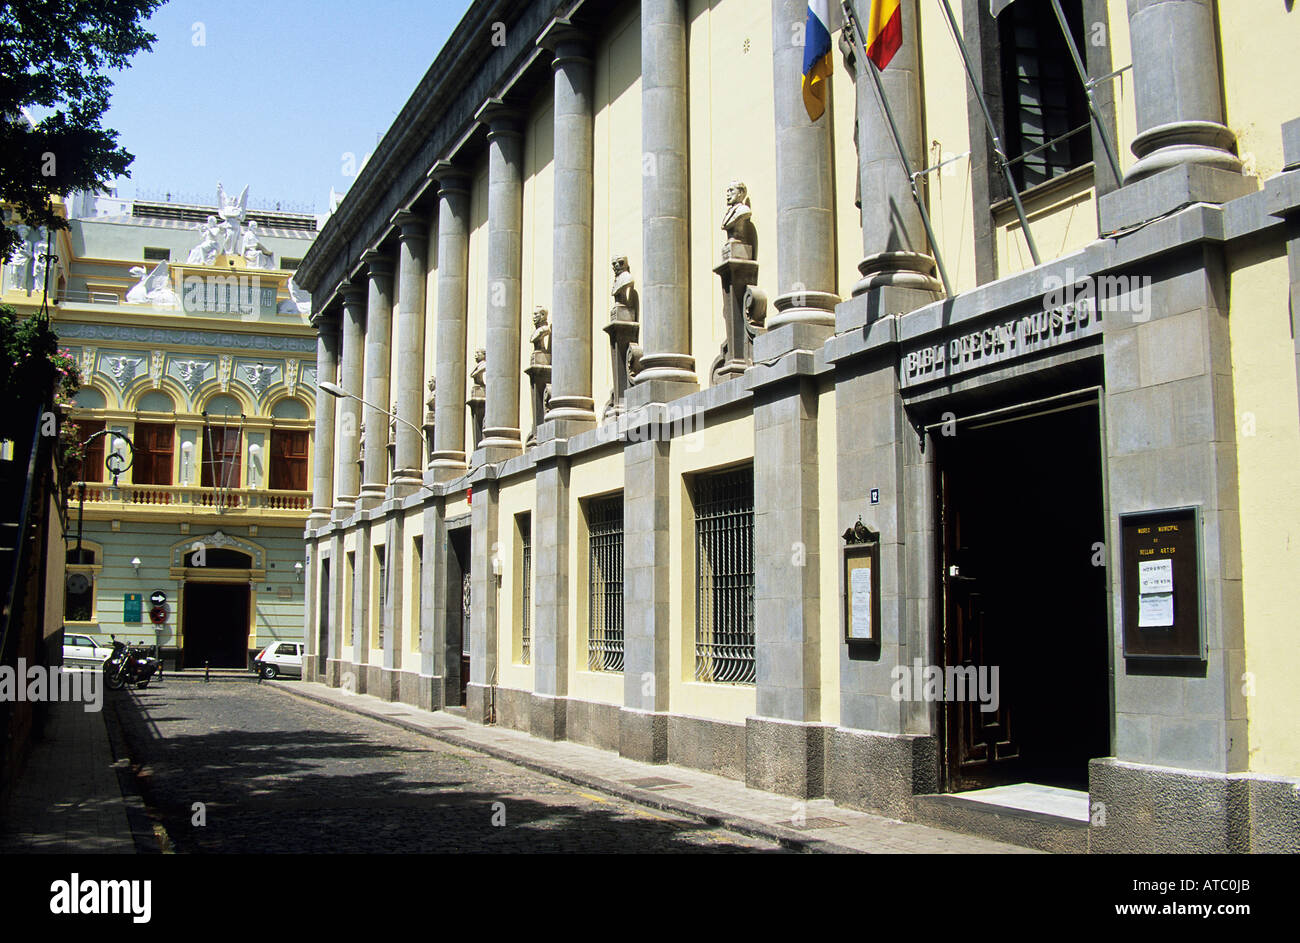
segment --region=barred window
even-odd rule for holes
[[[621,672],[624,668],[623,575],[624,530],[624,497],[620,495],[592,500],[587,505],[589,540],[589,611],[588,664],[589,670]]]
[[[1002,52],[1002,77],[1008,153],[1013,157],[1012,171],[1018,187],[1022,190],[1047,181],[1092,160],[1092,142],[1086,96],[1072,64],[1069,49],[1051,6],[1045,3],[1015,3],[998,18],[999,40]],[[1085,50],[1082,6],[1079,0],[1067,0],[1062,6],[1078,49]]]
[[[519,663],[526,665],[531,664],[531,515],[526,513],[517,517],[520,547],[520,573],[521,583],[519,592],[520,608],[520,636]]]
[[[385,546],[376,546],[375,551],[375,589],[376,609],[373,616],[373,626],[372,637],[374,639],[373,648],[384,648],[384,613],[387,600],[387,578],[386,555]]]
[[[697,477],[693,486],[696,539],[696,680],[715,683],[755,683],[754,583],[753,548],[754,496],[752,466],[719,474]]]

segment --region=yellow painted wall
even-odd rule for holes
[[[632,3],[621,19],[613,23],[596,48],[594,79],[593,270],[592,289],[592,396],[599,416],[612,388],[608,337],[604,332],[612,302],[610,291],[612,283],[611,258],[615,255],[627,255],[633,276],[640,283],[642,270],[641,147],[640,21],[638,5]]]
[[[532,397],[529,379],[524,372],[531,362],[532,345],[531,341],[533,312],[536,306],[546,308],[553,324],[554,313],[551,309],[554,242],[554,118],[551,94],[545,91],[529,112],[524,124],[524,156],[522,262],[519,383],[519,425],[526,440],[532,425]]]
[[[920,50],[924,90],[924,161],[927,166],[935,166],[944,160],[955,159],[927,177],[929,210],[939,246],[954,291],[960,292],[976,287],[970,148],[970,137],[966,106],[967,78],[947,24],[937,7],[923,3],[920,8]]]
[[[465,390],[457,394],[462,397],[467,396],[472,384],[470,377],[474,364],[474,351],[480,347],[486,348],[487,260],[487,194],[488,172],[485,156],[475,173],[471,190],[468,250],[468,270]],[[474,446],[472,423],[468,408],[465,413],[465,449],[468,457]]]
[[[1300,48],[1300,9],[1288,3],[1253,0],[1219,0],[1218,10],[1227,125],[1237,136],[1238,150],[1248,170],[1265,179],[1281,171],[1283,164],[1280,129],[1282,123],[1300,116],[1300,99],[1293,71],[1297,52]]]
[[[1286,256],[1270,258],[1245,251],[1229,258],[1231,308],[1228,320],[1231,339],[1242,550],[1242,584],[1247,670],[1253,678],[1254,695],[1247,694],[1249,770],[1300,777],[1300,683],[1300,651],[1296,643],[1296,575],[1300,570],[1300,427],[1297,421],[1297,393],[1294,352],[1288,320],[1288,277]],[[1251,678],[1240,679],[1240,666],[1228,665],[1230,686],[1249,685]]]
[[[418,509],[403,516],[403,576],[402,585],[399,589],[402,603],[402,630],[404,643],[400,666],[405,671],[418,671],[420,667],[420,612],[422,600],[422,588],[420,566],[415,550],[415,541],[423,536],[424,514]]]
[[[718,264],[725,235],[720,226],[725,207],[725,191],[732,178],[747,183],[758,238],[759,286],[774,298],[777,291],[775,168],[775,129],[770,4],[751,0],[688,0],[689,145],[691,350],[702,386],[709,386],[708,371],[725,338],[720,281],[711,269]]]
[[[624,698],[624,676],[622,672],[588,670],[588,639],[590,602],[589,565],[589,537],[583,502],[591,497],[608,495],[622,489],[625,464],[620,450],[597,456],[584,456],[584,460],[573,464],[570,469],[570,490],[568,563],[569,583],[569,695],[575,699],[622,705]]]
[[[694,680],[695,608],[695,523],[689,483],[684,476],[693,473],[722,468],[753,460],[753,416],[747,411],[735,411],[726,416],[703,421],[696,432],[673,439],[669,455],[670,486],[669,493],[669,511],[672,532],[680,538],[672,545],[669,571],[670,625],[669,659],[670,681],[669,699],[672,712],[741,724],[756,708],[756,689],[754,685],[698,683]]]
[[[533,478],[522,478],[502,485],[499,491],[497,545],[493,549],[493,556],[499,555],[502,561],[502,576],[497,590],[497,684],[507,688],[530,691],[534,688],[533,666],[518,664],[520,622],[518,604],[520,562],[516,515],[534,510],[536,503],[536,487]],[[535,637],[535,607],[530,622]],[[534,564],[538,555],[534,552]],[[536,584],[534,565],[534,589]]]
[[[817,424],[818,452],[823,459],[818,465],[819,538],[817,550],[819,557],[820,623],[821,653],[820,662],[821,704],[820,719],[823,723],[838,724],[840,715],[840,666],[841,650],[839,566],[840,536],[844,523],[837,519],[839,505],[837,471],[837,427],[835,411],[835,387],[829,382],[819,391]]]
[[[1092,174],[1088,174],[1049,188],[1049,192],[1041,192],[1022,197],[1026,215],[1041,260],[1045,262],[1076,252],[1095,240],[1098,234],[1095,191]],[[1013,205],[1006,205],[994,216],[997,265],[999,278],[1032,268],[1033,264],[1018,216]]]

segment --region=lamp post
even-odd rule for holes
[[[122,433],[107,428],[91,435],[82,443],[81,478],[79,485],[79,500],[77,550],[77,560],[79,564],[82,559],[82,544],[86,482],[86,460],[89,444],[101,436],[108,436],[111,446],[105,459],[105,466],[112,476],[112,486],[117,488],[119,476],[133,465],[134,445],[130,438]],[[129,456],[121,450],[115,439],[125,444],[130,452]]]
[[[404,419],[395,412],[369,402],[361,397],[347,391],[333,382],[326,381],[317,383],[317,388],[338,398],[351,398],[367,406],[381,411],[391,418],[415,430],[425,444],[429,445],[426,433],[423,429]]]

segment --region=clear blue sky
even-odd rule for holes
[[[104,125],[119,131],[119,143],[135,156],[130,178],[118,181],[122,197],[159,197],[164,193],[212,202],[219,179],[230,192],[250,186],[250,206],[266,206],[282,200],[285,209],[324,213],[330,186],[343,193],[353,180],[344,174],[344,154],[354,154],[356,165],[374,149],[468,7],[470,0],[374,0],[370,2],[284,0],[256,3],[245,0],[169,0],[148,22],[157,39],[151,52],[136,56],[130,69],[114,74],[114,92]]]

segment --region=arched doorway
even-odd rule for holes
[[[187,578],[183,588],[182,646],[182,667],[248,668],[251,615],[251,585],[248,577],[240,574],[251,569],[253,561],[249,554],[234,549],[214,547],[187,553],[184,558],[185,567],[211,571],[198,578]]]

